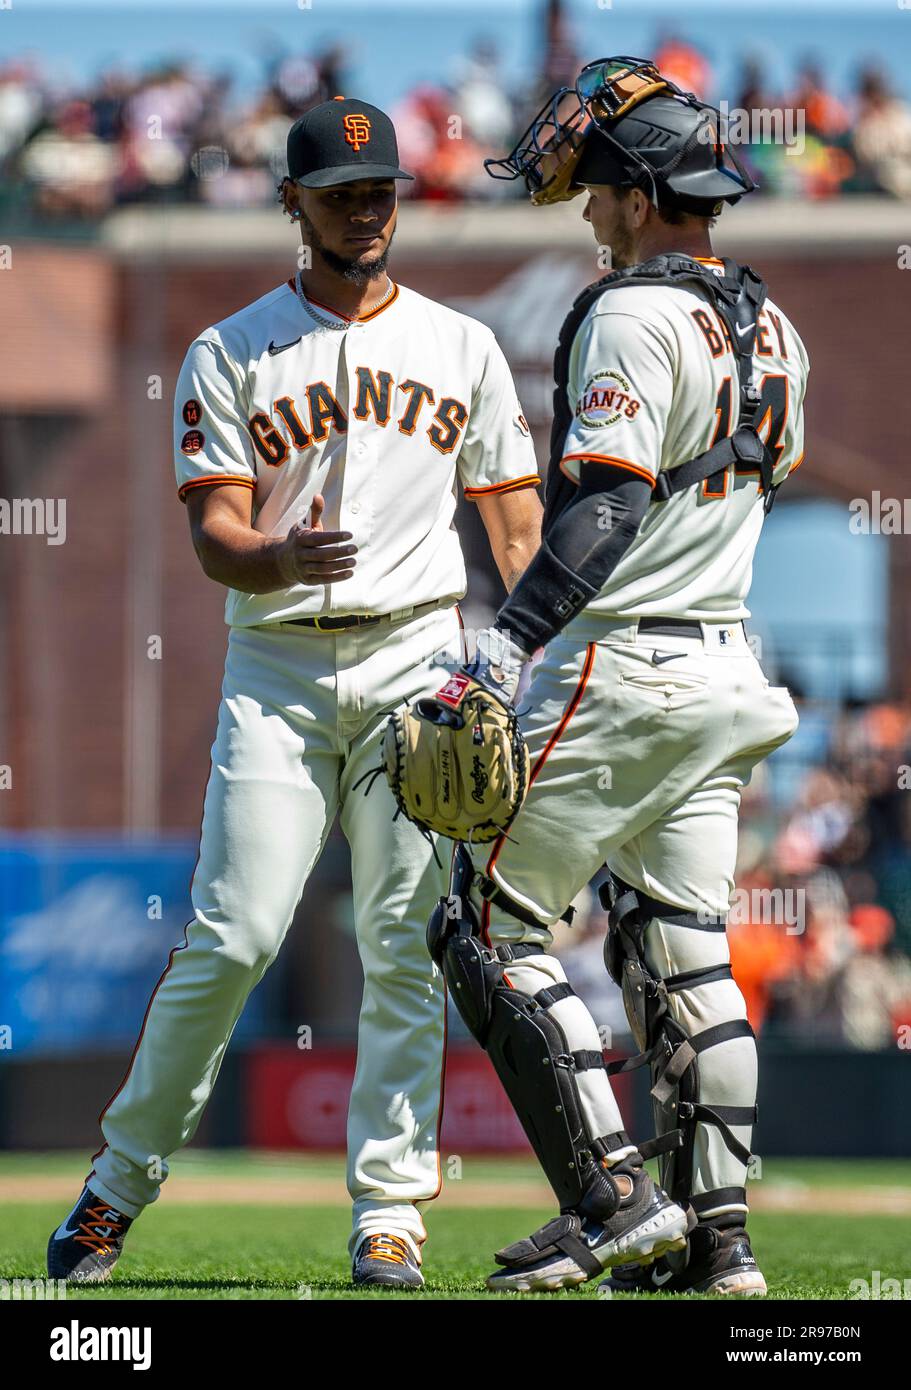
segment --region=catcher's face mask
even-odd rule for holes
[[[504,179],[523,178],[534,204],[541,205],[571,199],[583,190],[573,180],[586,136],[595,126],[610,140],[609,125],[642,101],[660,93],[678,94],[679,89],[662,77],[652,61],[630,57],[616,57],[589,63],[581,72],[574,87],[560,89],[543,107],[509,155],[501,160],[484,160],[486,170],[492,177]],[[639,162],[655,183],[648,166],[618,144],[615,148],[625,165]]]

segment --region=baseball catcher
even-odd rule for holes
[[[428,945],[471,1032],[486,1049],[556,1195],[560,1213],[537,1232],[499,1252],[490,1288],[538,1291],[582,1283],[610,1268],[612,1289],[759,1295],[767,1291],[746,1234],[746,1181],[756,1109],[757,1051],[740,992],[731,975],[725,917],[733,887],[740,796],[754,766],[793,734],[798,719],[789,692],[768,682],[743,632],[753,553],[779,486],[801,460],[808,357],[795,330],[753,270],[712,253],[713,219],[755,186],[723,139],[718,112],[675,86],[645,59],[611,58],[593,63],[547,103],[508,157],[487,164],[494,177],[522,178],[536,206],[586,194],[584,216],[614,261],[611,273],[579,295],[563,326],[556,355],[554,411],[542,544],[463,675],[510,700],[529,654],[543,647],[518,719],[525,745],[501,736],[510,716],[464,722],[481,768],[499,768],[501,807],[479,806],[479,834],[451,811],[466,785],[446,782],[453,757],[443,691],[417,718],[399,797],[414,815],[459,838],[450,891],[428,924]],[[622,992],[640,1054],[622,1067],[649,1067],[657,1133],[646,1144],[632,1142],[617,1106],[595,1021],[548,950],[552,927],[606,862],[609,924],[605,963]],[[645,1173],[643,1156],[660,1157],[661,1187]],[[409,767],[431,767],[422,785],[408,786]],[[529,786],[517,812],[513,799],[524,783],[527,749]],[[500,814],[504,832],[482,848]],[[511,776],[503,750],[517,750]]]

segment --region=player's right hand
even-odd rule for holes
[[[357,546],[352,543],[352,533],[337,531],[329,532],[322,528],[321,518],[324,507],[324,497],[316,493],[311,506],[310,524],[296,523],[287,534],[278,551],[278,562],[280,571],[289,584],[321,584],[341,582],[353,573]]]

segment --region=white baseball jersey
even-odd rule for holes
[[[727,328],[705,294],[685,287],[631,286],[608,290],[592,307],[572,343],[567,387],[574,416],[564,447],[561,469],[576,482],[581,462],[587,459],[613,464],[652,481],[658,473],[694,458],[737,427],[739,412],[738,370]],[[764,517],[758,474],[727,472],[650,507],[636,537],[588,611],[610,617],[667,615],[681,618],[727,620],[750,616],[744,602],[750,587],[753,557]],[[756,425],[777,459],[772,480],[779,484],[803,457],[803,407],[808,371],[807,352],[792,325],[771,300],[767,299],[759,319],[754,359],[762,401]]]
[[[534,448],[504,356],[487,326],[403,287],[394,286],[388,302],[359,318],[349,319],[301,295],[298,279],[289,281],[201,334],[191,346],[180,373],[175,397],[175,456],[179,493],[229,480],[254,490],[254,529],[283,536],[296,521],[306,520],[314,493],[325,497],[324,529],[351,531],[359,550],[353,576],[335,585],[299,585],[265,595],[228,591],[226,619],[231,625],[246,626],[311,615],[386,614],[439,599],[462,597],[466,587],[465,566],[453,522],[457,480],[469,498],[538,484]]]

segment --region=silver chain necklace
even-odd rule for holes
[[[350,325],[350,320],[337,321],[321,314],[307,297],[303,289],[301,271],[296,272],[295,285],[297,295],[306,312],[322,325],[328,328],[338,330],[346,330]],[[371,312],[375,312],[384,306],[393,295],[395,287],[393,282],[389,279],[387,292]]]

